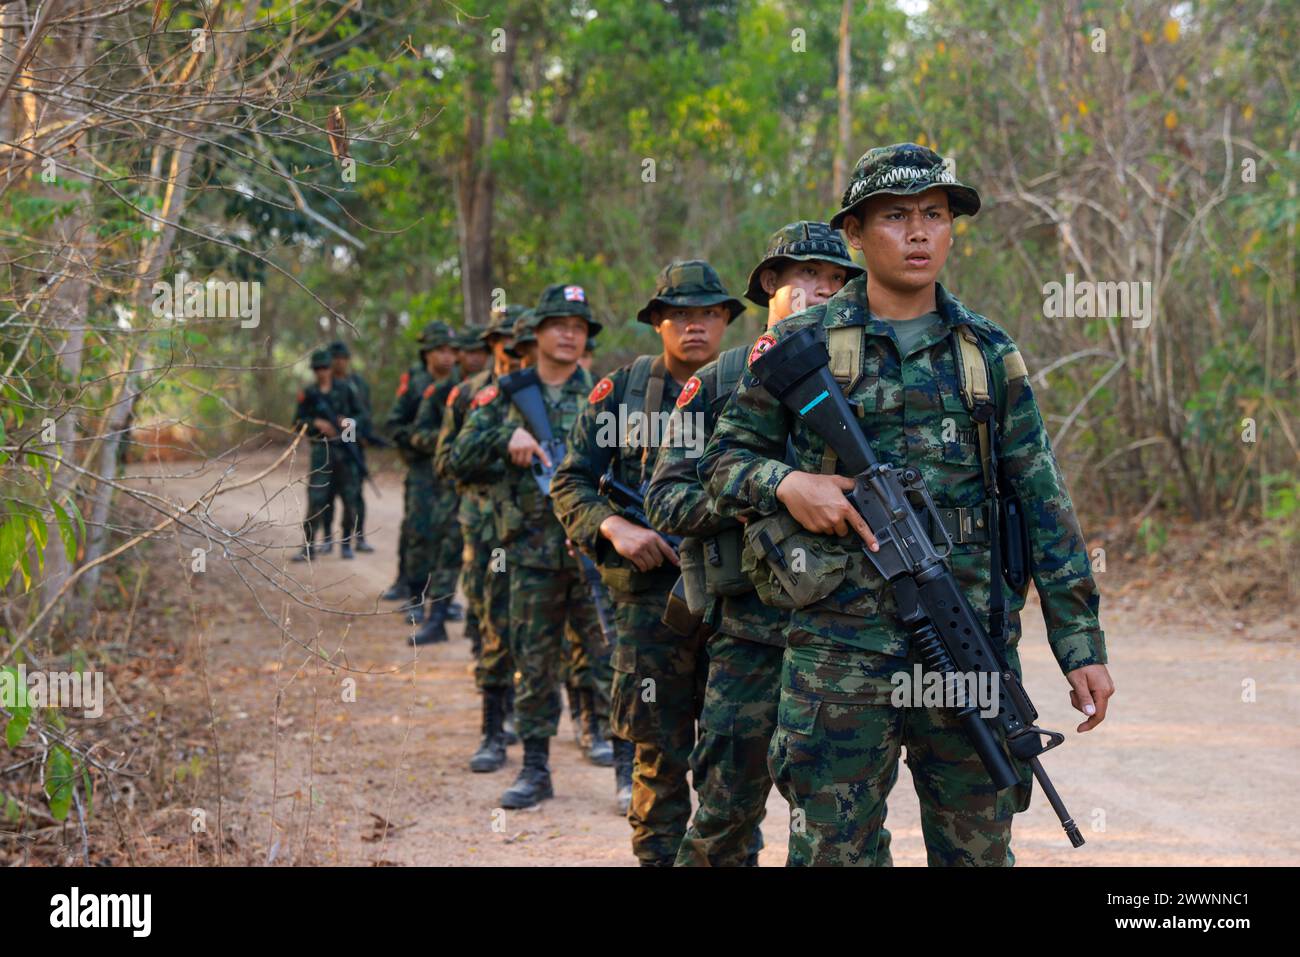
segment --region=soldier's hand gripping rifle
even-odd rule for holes
[[[995,728],[1003,730],[1011,756],[1028,763],[1075,848],[1085,842],[1039,761],[1039,755],[1064,742],[1064,735],[1034,726],[1038,716],[1017,676],[1006,662],[962,592],[947,561],[952,541],[942,553],[931,543],[930,524],[943,527],[920,471],[912,467],[896,469],[878,462],[848,402],[830,372],[828,348],[814,327],[798,330],[753,360],[750,368],[763,386],[826,442],[855,477],[855,487],[845,494],[876,536],[879,552],[863,551],[894,592],[899,616],[916,646],[927,669],[942,675],[946,693],[964,674],[992,674],[1000,695],[997,715],[985,719],[972,701],[957,709],[957,717],[998,791],[1019,783],[1019,775],[999,741]],[[992,568],[993,587],[1000,587],[998,568]]]
[[[370,476],[364,457],[356,442],[343,439],[344,429],[335,413],[324,400],[321,394],[317,392],[312,408],[313,416],[328,421],[333,428],[348,459],[356,470],[360,479],[368,484],[377,497],[382,497],[378,488]]]
[[[612,463],[598,482],[598,492],[609,499],[620,511],[623,517],[637,525],[656,532],[675,553],[679,553],[682,542],[681,537],[660,532],[650,524],[644,508],[645,488],[635,489],[615,478]],[[680,635],[687,636],[693,634],[703,621],[702,616],[692,615],[687,604],[684,582],[680,574],[670,592],[662,618],[663,623]]]
[[[535,459],[531,469],[533,477],[543,495],[549,499],[551,483],[555,472],[565,455],[565,442],[553,434],[547,414],[540,380],[534,368],[530,367],[505,375],[498,380],[498,386],[522,414],[528,430],[545,451],[550,461],[549,467]],[[582,569],[597,615],[603,638],[611,649],[614,643],[614,629],[599,572],[590,558],[575,549],[574,553]]]

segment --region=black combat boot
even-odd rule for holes
[[[481,635],[479,621],[477,615],[472,615],[467,618],[464,630],[464,637],[468,639],[471,643],[472,654],[476,662],[481,656]]]
[[[461,604],[452,600],[448,604],[446,619],[448,621],[456,622],[464,620],[464,609]]]
[[[600,717],[594,712],[594,692],[584,689],[584,715],[589,741],[586,753],[588,759],[592,764],[602,767],[611,767],[614,763],[613,749]]]
[[[410,592],[406,582],[399,578],[380,596],[382,600],[391,601],[407,601],[410,597]]]
[[[502,767],[506,759],[506,747],[502,729],[505,706],[505,690],[498,688],[485,688],[482,693],[482,726],[483,738],[478,749],[470,759],[470,769],[474,772],[494,772]]]
[[[520,744],[520,739],[516,732],[515,721],[515,690],[513,684],[506,689],[505,708],[505,714],[503,722],[503,733],[506,745],[511,746]]]
[[[407,587],[409,596],[403,608],[407,612],[406,619],[409,624],[420,625],[425,619],[424,602],[425,594],[422,585],[408,582]]]
[[[424,618],[422,626],[408,638],[408,643],[415,646],[449,641],[445,628],[446,612],[446,599],[430,601],[428,613]]]
[[[376,550],[367,541],[364,534],[358,534],[355,545],[355,550],[359,553],[372,553]]]
[[[632,775],[635,747],[633,742],[615,737],[612,742],[612,746],[616,779],[616,800],[620,814],[626,816],[630,805],[632,794]]]
[[[520,809],[532,807],[554,795],[548,762],[549,752],[549,737],[524,739],[524,764],[514,783],[501,797],[501,807],[508,809]]]
[[[319,554],[330,554],[333,549],[333,539],[327,535],[323,539],[321,545],[316,548],[316,552]]]
[[[290,558],[292,562],[304,562],[314,557],[315,553],[313,545],[309,543],[300,548],[299,552]]]
[[[350,539],[345,538],[340,541],[340,558],[344,560],[352,560],[354,557],[353,551]]]

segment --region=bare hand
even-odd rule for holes
[[[1095,727],[1103,721],[1106,715],[1108,700],[1115,690],[1113,682],[1104,664],[1092,664],[1073,670],[1065,675],[1071,686],[1070,697],[1072,706],[1089,717],[1075,729],[1079,732],[1085,732]]]
[[[858,534],[872,551],[880,550],[875,535],[843,493],[854,488],[854,480],[844,476],[824,475],[795,471],[788,474],[777,487],[776,496],[800,525],[809,531],[820,534],[847,535],[850,529]]]
[[[329,421],[322,418],[317,418],[312,421],[315,428],[324,435],[330,438],[337,437],[338,433],[334,427]]]
[[[672,549],[657,532],[642,527],[620,516],[610,516],[600,524],[600,533],[610,541],[616,552],[633,563],[639,571],[647,572],[662,565],[666,560],[675,566],[680,564]]]
[[[524,468],[530,467],[534,457],[538,458],[546,468],[550,468],[551,462],[545,451],[531,434],[522,427],[518,427],[512,435],[509,441],[507,450],[509,458],[514,465]]]

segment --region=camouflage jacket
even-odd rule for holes
[[[599,530],[604,519],[621,513],[609,500],[598,492],[599,479],[613,461],[615,477],[633,489],[639,489],[652,475],[661,440],[662,426],[668,421],[681,388],[666,372],[658,411],[627,407],[624,401],[632,367],[630,363],[604,377],[592,388],[587,404],[570,435],[566,457],[557,472],[551,487],[556,513],[573,543],[591,557],[600,569],[604,581],[618,600],[656,602],[664,600],[678,576],[677,567],[668,562],[647,573],[637,572],[628,560],[619,555]],[[643,411],[658,412],[657,421],[642,417]]]
[[[356,420],[358,433],[361,425],[361,408],[355,392],[343,381],[333,383],[329,393],[322,392],[314,382],[298,391],[294,427],[307,423],[307,437],[312,441],[339,441],[339,436],[329,440],[311,424],[315,418],[329,418],[325,410],[332,412],[336,422],[348,417]]]
[[[427,457],[413,449],[410,443],[410,433],[424,389],[433,381],[423,364],[415,364],[400,377],[394,403],[385,424],[386,429],[408,465],[426,461]]]
[[[577,571],[578,565],[568,553],[565,532],[553,512],[551,500],[542,495],[530,469],[517,467],[508,458],[507,446],[514,431],[526,423],[516,407],[493,383],[480,390],[471,403],[472,408],[446,456],[446,468],[456,481],[487,483],[497,537],[508,549],[511,560],[525,567]],[[578,418],[592,384],[589,374],[579,366],[565,383],[557,402],[543,389],[550,426],[556,436],[566,436]]]
[[[733,521],[717,515],[697,471],[703,444],[713,432],[718,418],[733,392],[718,393],[718,368],[724,356],[749,353],[749,346],[730,350],[698,371],[679,397],[657,458],[645,501],[647,516],[656,528],[666,533],[683,536],[706,536],[714,534]],[[716,599],[707,618],[721,634],[765,644],[785,645],[784,631],[790,613],[763,604],[755,590],[742,595],[729,595]]]
[[[360,413],[360,417],[358,421],[358,432],[361,437],[368,437],[373,434],[373,415],[370,388],[366,380],[354,371],[347,376],[338,380],[348,385],[355,393]]]
[[[1010,483],[1022,502],[1029,525],[1033,577],[1039,594],[1051,648],[1063,672],[1108,660],[1098,618],[1099,598],[1079,524],[1015,343],[998,325],[972,312],[937,284],[937,309],[943,319],[902,362],[890,323],[869,316],[864,277],[854,278],[828,302],[791,317],[770,331],[778,340],[814,323],[826,329],[861,325],[865,336],[856,378],[846,393],[879,460],[892,466],[913,465],[920,469],[937,507],[978,507],[986,500],[973,422],[962,398],[950,333],[956,324],[967,323],[976,332],[998,397],[1000,483]],[[822,439],[797,420],[747,372],[719,420],[698,468],[722,516],[767,516],[779,511],[776,489],[792,468],[783,461],[789,436],[800,471],[821,472],[826,446]],[[792,611],[790,626],[860,648],[901,655],[907,652],[907,634],[896,618],[894,602],[854,536],[816,536],[829,552],[848,553],[847,575],[823,601]],[[976,612],[988,618],[990,574],[987,544],[955,544],[950,562]],[[1006,590],[1010,656],[1014,665],[1025,595]],[[1013,377],[1003,365],[1014,354]]]
[[[467,418],[473,398],[484,388],[496,382],[497,375],[490,366],[454,386],[448,396],[434,456],[434,473],[444,480],[455,481],[449,467],[451,449]],[[456,485],[460,498],[458,517],[463,529],[475,540],[486,542],[493,540],[492,511],[484,483],[457,481]]]

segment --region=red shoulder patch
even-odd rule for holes
[[[300,403],[305,401],[305,390],[299,390],[297,394],[297,401]]]
[[[612,392],[614,385],[613,381],[608,377],[603,377],[593,388],[588,397],[589,404],[593,404],[601,401]]]
[[[430,383],[425,389],[422,394],[422,398],[428,398],[433,395],[436,390],[436,384]]]
[[[765,333],[758,338],[752,348],[747,361],[747,365],[752,366],[753,362],[776,344],[776,338],[769,333]]]
[[[701,380],[696,376],[692,376],[683,387],[682,391],[678,397],[676,403],[676,408],[684,408],[688,406],[698,392],[701,386]]]
[[[445,404],[447,408],[451,408],[454,404],[460,392],[460,385],[458,384],[453,387],[448,396]]]
[[[402,373],[399,380],[399,384],[395,396],[400,397],[405,394],[409,386],[410,376],[409,371]]]
[[[480,408],[490,403],[497,397],[499,390],[495,384],[490,384],[481,390],[475,395],[471,404],[473,408]]]

